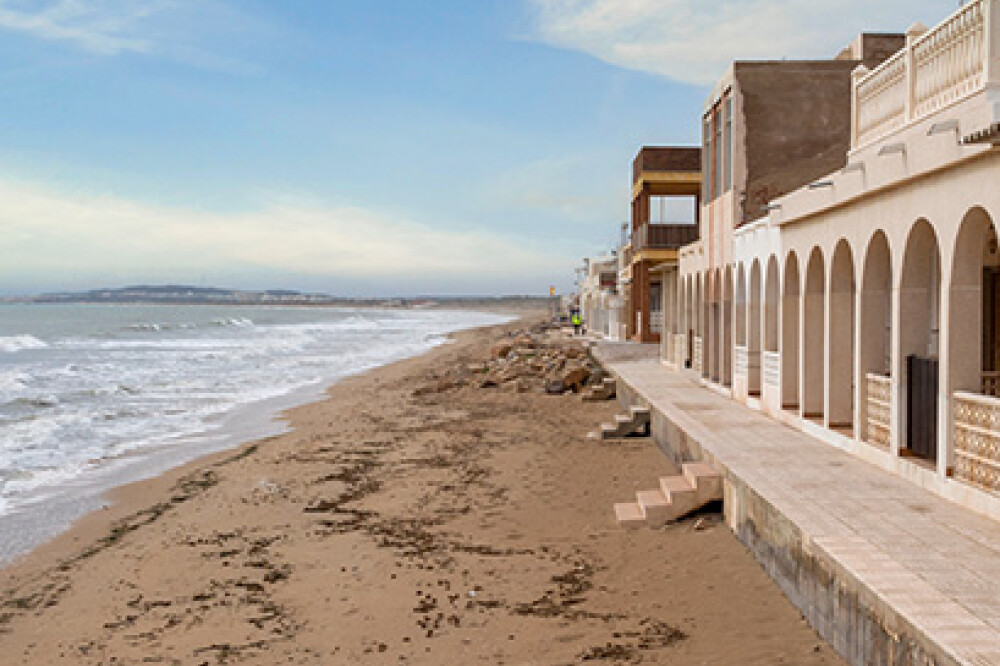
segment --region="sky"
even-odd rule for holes
[[[955,0],[433,0],[0,0],[0,294],[11,295],[146,283],[179,283],[246,288],[291,288],[349,296],[537,294],[570,290],[579,260],[612,248],[629,213],[630,162],[641,145],[697,145],[702,104],[709,89],[733,59],[831,58],[860,31],[903,31],[916,20],[932,26],[957,7]]]

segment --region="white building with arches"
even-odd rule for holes
[[[664,362],[735,399],[906,477],[942,495],[1000,517],[1000,260],[995,223],[1000,217],[1000,0],[970,1],[930,31],[919,24],[908,30],[902,49],[870,70],[861,63],[850,73],[848,143],[839,168],[794,190],[765,200],[760,218],[735,224],[731,231],[715,233],[720,243],[709,251],[703,240],[682,249],[675,293],[664,298],[669,339],[663,343]]]

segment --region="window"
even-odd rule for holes
[[[713,177],[714,181],[713,188],[713,199],[722,194],[723,190],[723,168],[722,134],[721,109],[717,106],[714,111],[713,115],[714,127],[714,160]]]
[[[702,151],[703,173],[702,200],[707,202],[713,199],[711,188],[712,181],[711,174],[711,157],[712,153],[711,142],[712,137],[711,124],[711,114],[709,113],[703,120],[703,142]]]
[[[723,191],[728,193],[732,188],[732,179],[733,139],[732,129],[733,125],[733,101],[731,96],[727,94],[724,104],[724,119],[725,127],[724,150],[724,184]]]

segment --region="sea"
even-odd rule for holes
[[[504,315],[461,310],[182,305],[27,304],[0,304],[0,562],[10,561],[67,528],[76,518],[105,504],[108,489],[155,475],[202,455],[284,431],[287,426],[275,418],[281,410],[321,398],[326,387],[344,377],[419,354],[446,342],[448,333],[510,321]]]

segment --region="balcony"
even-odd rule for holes
[[[852,103],[853,113],[852,148],[857,149],[871,144],[899,130],[929,117],[945,107],[985,90],[989,84],[1000,81],[1000,49],[997,36],[1000,31],[1000,7],[997,0],[976,0],[965,5],[932,30],[913,29],[908,33],[906,46],[894,56],[872,71],[860,66],[855,72]]]
[[[633,162],[633,183],[638,182],[644,173],[655,172],[682,172],[700,174],[701,168],[701,147],[668,147],[646,146],[641,149]]]
[[[649,224],[640,226],[633,234],[633,246],[636,251],[647,249],[678,249],[699,239],[698,224]]]

